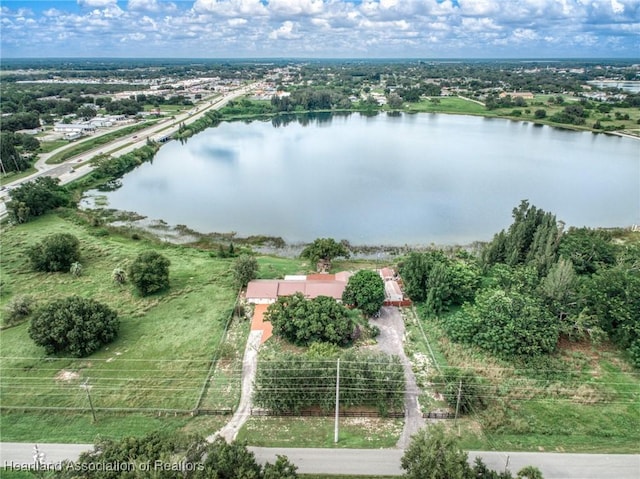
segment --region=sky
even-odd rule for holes
[[[280,58],[566,58],[605,57],[640,58],[640,0],[172,0],[60,0],[56,1],[0,0],[0,58],[33,57]]]

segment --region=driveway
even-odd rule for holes
[[[424,426],[425,422],[418,401],[420,392],[409,360],[404,351],[404,338],[405,330],[404,321],[400,310],[396,307],[383,307],[379,319],[369,321],[380,329],[377,346],[379,350],[387,354],[399,356],[404,369],[406,385],[405,390],[405,422],[403,432],[396,446],[402,449],[406,448],[409,444],[411,436]]]
[[[211,442],[218,436],[222,437],[229,442],[235,440],[240,429],[251,415],[251,402],[253,390],[253,385],[257,370],[258,352],[261,342],[263,331],[251,331],[246,346],[243,361],[241,395],[240,402],[238,407],[230,421],[216,433],[206,439]]]

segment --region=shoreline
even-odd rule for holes
[[[141,232],[149,235],[160,242],[186,246],[195,245],[202,242],[208,242],[212,244],[226,245],[230,243],[240,246],[247,246],[257,254],[291,258],[299,257],[303,249],[314,240],[307,242],[289,242],[280,237],[276,237],[264,235],[238,236],[236,232],[222,233],[216,232],[204,233],[193,230],[184,225],[171,225],[160,219],[152,219],[128,212],[126,214],[135,216],[129,219],[118,219],[111,221],[106,221],[104,225],[123,231],[128,231],[131,235]],[[406,243],[401,245],[387,244],[348,244],[352,259],[382,260],[397,257],[412,251],[422,251],[438,249],[453,252],[463,250],[470,252],[478,251],[487,241],[476,240],[466,244],[454,243]],[[96,208],[88,211],[98,211]]]
[[[264,235],[238,236],[236,232],[222,233],[215,232],[209,233],[202,233],[191,229],[184,225],[171,225],[160,219],[152,219],[128,212],[119,212],[134,216],[127,219],[118,219],[104,222],[108,226],[121,230],[128,231],[131,235],[142,232],[161,242],[186,246],[197,246],[199,242],[225,246],[231,243],[240,246],[246,246],[256,253],[262,255],[289,258],[299,257],[302,251],[311,242],[288,242],[282,238]],[[384,244],[354,244],[348,243],[352,259],[373,260],[384,261],[415,251],[441,250],[450,252],[465,251],[472,253],[478,253],[485,244],[489,244],[490,240],[477,240],[465,243],[406,243],[402,245]],[[640,224],[614,227],[592,227],[599,230],[640,233]],[[93,208],[88,211],[99,211]]]

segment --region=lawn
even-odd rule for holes
[[[231,284],[230,269],[232,260],[213,258],[206,251],[132,239],[108,233],[107,229],[83,225],[72,212],[67,218],[51,215],[17,227],[5,227],[2,236],[2,291],[0,307],[4,307],[14,295],[27,294],[33,296],[37,304],[74,294],[92,298],[108,305],[119,313],[122,328],[116,341],[87,358],[50,358],[28,338],[28,325],[25,323],[0,331],[0,344],[2,348],[0,397],[3,410],[3,440],[16,440],[24,434],[15,429],[20,422],[9,419],[20,410],[36,411],[41,408],[81,409],[72,422],[86,420],[89,405],[87,391],[99,416],[121,409],[138,414],[142,423],[147,419],[141,412],[150,411],[161,416],[174,410],[188,411],[196,406],[232,311],[236,293]],[[44,274],[31,271],[24,253],[25,249],[49,234],[60,232],[73,233],[81,242],[83,276],[75,277],[68,274]],[[170,259],[170,290],[142,299],[129,284],[121,287],[111,282],[110,275],[116,266],[125,265],[139,253],[151,249],[156,250]],[[65,440],[80,441],[71,430]],[[124,421],[117,421],[127,433],[132,430]],[[209,385],[207,394],[214,395],[217,391]],[[158,422],[152,415],[148,424]]]
[[[238,440],[246,440],[249,445],[263,447],[308,447],[331,448],[335,447],[344,448],[394,448],[403,430],[403,420],[399,419],[369,418],[349,418],[341,417],[339,421],[339,442],[334,444],[334,431],[335,423],[333,417],[251,417],[242,428],[238,435]]]
[[[446,113],[462,114],[481,115],[485,115],[488,113],[484,105],[468,100],[456,97],[443,97],[441,98],[437,98],[438,102],[434,102],[430,100],[425,100],[415,103],[410,104],[409,112],[423,112]]]

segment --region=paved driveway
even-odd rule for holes
[[[425,425],[418,401],[420,392],[417,386],[415,376],[411,368],[411,364],[404,351],[404,337],[405,329],[403,317],[398,307],[382,307],[380,318],[370,321],[380,329],[377,346],[379,350],[387,354],[399,356],[404,369],[406,383],[405,394],[405,422],[403,432],[396,446],[402,449],[407,447],[410,441],[410,437]]]

